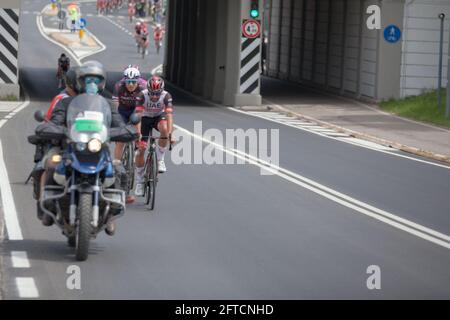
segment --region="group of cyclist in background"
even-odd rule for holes
[[[152,18],[156,23],[160,23],[162,18],[165,14],[164,9],[164,5],[163,0],[128,0],[128,11],[129,17],[131,12],[130,22],[133,17],[143,18],[148,16]],[[97,0],[96,8],[98,14],[109,14],[123,8],[127,0]]]

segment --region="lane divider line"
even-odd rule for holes
[[[450,237],[447,235],[400,217],[388,212],[372,206],[349,196],[327,187],[307,178],[293,172],[267,162],[236,149],[231,148],[227,148],[217,143],[195,134],[177,125],[174,125],[175,128],[201,141],[212,145],[221,151],[248,162],[291,182],[335,202],[367,216],[371,217],[410,234],[446,248],[450,250]]]
[[[20,298],[37,298],[40,296],[39,295],[34,279],[30,277],[16,277],[15,280],[19,295]]]
[[[400,153],[392,152],[393,151],[399,151],[396,149],[392,148],[392,151],[387,151],[382,149],[374,148],[372,146],[360,144],[346,139],[345,137],[335,137],[328,135],[323,134],[319,132],[315,132],[306,128],[308,126],[298,126],[292,125],[288,123],[279,121],[274,119],[257,114],[241,110],[231,107],[227,107],[227,109],[240,113],[274,122],[298,129],[318,135],[323,137],[350,144],[360,147],[383,153],[388,155],[402,158],[414,161],[425,164],[427,164],[446,169],[450,169],[450,166],[432,162],[412,157]]]
[[[2,144],[0,139],[0,190],[1,194],[3,211],[4,215],[5,223],[9,240],[23,240],[22,230],[21,230],[14,201],[6,167],[4,160],[3,153],[3,149]]]
[[[15,268],[30,268],[30,264],[28,259],[27,252],[23,251],[11,251],[11,256],[12,266]]]

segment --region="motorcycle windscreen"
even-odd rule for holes
[[[82,94],[74,98],[69,105],[67,113],[67,123],[71,140],[77,143],[87,143],[92,139],[97,139],[104,143],[108,141],[108,130],[111,125],[111,107],[106,99],[99,95]]]

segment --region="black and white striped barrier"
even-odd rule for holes
[[[18,84],[18,44],[19,22],[19,9],[0,8],[0,84]]]
[[[260,48],[261,44],[261,38],[251,38],[241,37],[241,54],[240,59],[241,63],[240,70],[240,94],[259,94],[260,80],[260,72],[261,50]]]

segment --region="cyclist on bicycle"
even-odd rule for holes
[[[60,57],[58,59],[58,65],[57,72],[56,76],[59,81],[58,87],[61,88],[63,87],[63,82],[62,84],[63,78],[69,69],[70,67],[70,60],[63,52]]]
[[[136,106],[142,105],[143,99],[142,92],[145,88],[140,81],[141,75],[139,70],[133,66],[124,70],[124,79],[122,79],[115,84],[112,100],[114,105],[123,119],[125,123],[129,123],[130,116],[134,113]],[[114,160],[121,160],[124,147],[124,143],[117,143],[114,152]],[[127,199],[127,203],[131,203],[135,201],[134,197],[128,194]],[[137,129],[140,130],[139,125],[136,125]]]
[[[158,76],[152,76],[147,83],[147,89],[142,92],[144,99],[141,122],[141,134],[142,138],[139,144],[139,151],[136,160],[137,183],[135,191],[135,196],[142,196],[144,192],[143,180],[144,172],[144,163],[145,165],[144,155],[147,144],[148,137],[151,136],[152,128],[160,132],[160,137],[156,151],[158,166],[158,171],[162,173],[166,172],[166,168],[164,160],[165,153],[173,128],[173,110],[172,97],[170,93],[164,90],[164,80]]]
[[[161,26],[160,24],[156,24],[153,31],[153,37],[155,45],[156,48],[158,49],[161,45],[161,44],[163,37],[164,31]]]

